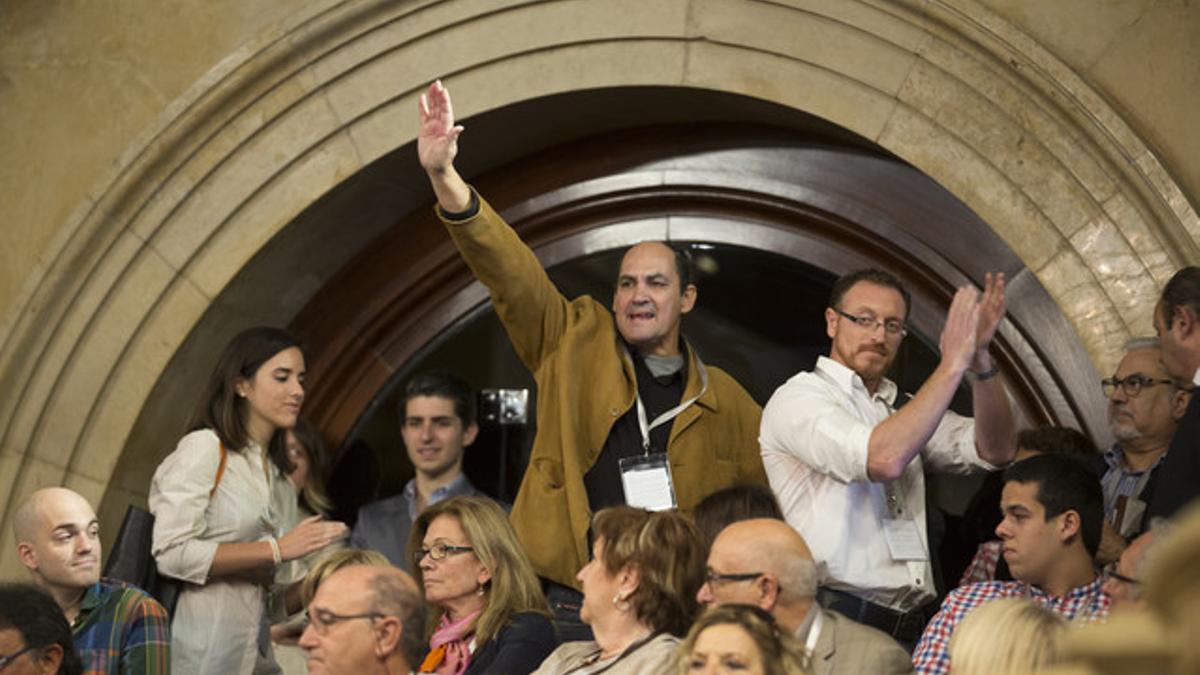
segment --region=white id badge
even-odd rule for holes
[[[677,507],[668,458],[664,452],[619,459],[619,464],[626,505],[653,511],[661,511]]]
[[[895,519],[885,518],[883,521],[885,537],[892,559],[898,561],[928,561],[925,544],[915,521],[907,518]]]

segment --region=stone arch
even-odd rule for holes
[[[64,483],[99,503],[124,452],[155,458],[164,448],[132,447],[134,424],[169,360],[196,356],[180,349],[197,330],[217,336],[246,315],[285,321],[320,286],[320,275],[240,300],[241,304],[212,315],[221,292],[298,216],[342,181],[412,139],[416,94],[438,74],[471,95],[458,97],[460,117],[537,96],[590,88],[645,85],[705,88],[769,100],[823,117],[882,146],[940,182],[995,228],[1057,300],[1099,369],[1111,367],[1125,338],[1148,327],[1147,305],[1175,266],[1197,260],[1200,220],[1160,161],[1103,98],[1033,40],[971,0],[820,1],[682,0],[643,2],[453,0],[397,3],[380,0],[327,0],[305,16],[231,55],[170,107],[62,228],[51,253],[0,331],[0,490],[5,520],[15,503],[38,486]],[[11,532],[5,528],[0,547],[11,552]],[[6,552],[0,577],[16,568]]]

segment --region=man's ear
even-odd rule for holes
[[[37,660],[41,672],[51,675],[60,671],[60,667],[64,657],[63,647],[55,642],[39,649],[40,656]]]
[[[29,571],[33,572],[37,570],[39,565],[36,551],[34,547],[30,542],[22,541],[17,544],[17,554],[20,561]]]
[[[376,643],[375,647],[377,658],[386,659],[399,649],[399,645],[405,628],[397,617],[388,616],[376,620],[375,630],[376,634]],[[408,664],[415,668],[417,664]]]
[[[778,604],[781,587],[777,578],[770,574],[763,574],[756,582],[760,596],[758,603],[759,607],[768,612],[772,612]]]
[[[1065,544],[1069,543],[1072,538],[1077,536],[1081,536],[1081,520],[1077,511],[1073,510],[1068,510],[1059,516],[1060,523],[1058,528],[1060,541]]]
[[[1171,404],[1171,416],[1174,421],[1179,422],[1185,414],[1189,404],[1192,392],[1182,389],[1176,389],[1172,395]]]
[[[473,422],[464,430],[463,437],[463,446],[466,447],[471,445],[475,440],[479,430],[478,424]]]
[[[1184,338],[1191,336],[1197,329],[1197,315],[1194,309],[1187,305],[1181,305],[1175,308],[1175,312],[1171,322],[1172,331],[1178,327],[1179,335]]]
[[[693,284],[688,284],[686,288],[683,290],[681,306],[681,313],[685,314],[691,311],[695,305],[698,295],[697,287]]]
[[[825,317],[827,324],[827,335],[831,340],[836,336],[837,326],[839,315],[836,310],[827,307],[825,311]]]

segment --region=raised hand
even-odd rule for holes
[[[943,362],[959,372],[964,371],[968,368],[976,353],[977,333],[980,323],[981,305],[977,300],[978,294],[973,287],[965,286],[958,289],[952,302],[940,340],[940,346]]]
[[[986,274],[984,290],[980,305],[980,317],[977,331],[976,344],[976,349],[980,357],[986,354],[997,329],[1004,315],[1006,306],[1005,285],[1005,275],[1001,272]]]
[[[348,533],[348,528],[344,523],[324,520],[322,516],[317,515],[304,519],[295,527],[278,540],[281,556],[284,561],[295,560],[322,548],[339,539],[346,537]]]
[[[418,155],[421,166],[430,174],[442,174],[452,167],[457,153],[457,140],[464,127],[456,125],[449,92],[440,80],[433,82],[419,100],[420,127],[418,137]]]

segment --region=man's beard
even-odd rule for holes
[[[1127,442],[1139,439],[1143,434],[1131,422],[1124,419],[1118,419],[1116,420],[1110,420],[1109,424],[1110,430],[1118,442]]]

